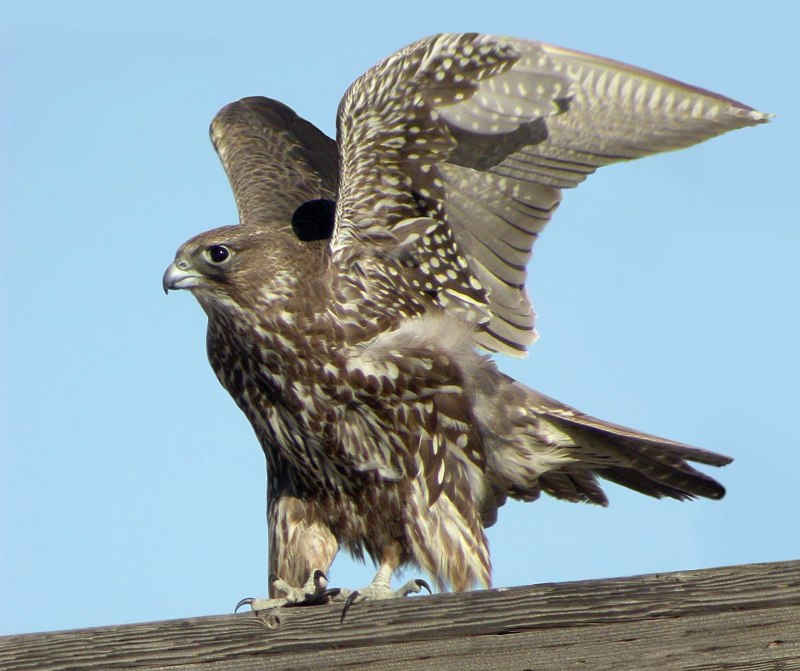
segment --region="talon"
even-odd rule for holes
[[[261,604],[269,602],[269,607],[286,606],[305,606],[326,603],[330,596],[338,594],[340,589],[328,588],[328,580],[324,571],[315,568],[302,586],[291,585],[278,575],[274,574],[269,575],[270,592],[278,596],[280,598],[266,599],[256,599],[252,609],[261,609]]]
[[[360,595],[358,591],[353,591],[348,596],[344,604],[340,619],[340,624],[343,624],[346,615],[349,609]]]
[[[255,599],[251,598],[244,598],[238,602],[235,608],[234,613],[237,613],[240,607],[244,605],[252,605]]]
[[[430,593],[428,594],[432,594],[432,591],[429,585],[425,580],[421,579],[416,579],[415,581],[418,587],[420,588],[424,588]]]

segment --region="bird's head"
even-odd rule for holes
[[[164,291],[186,289],[192,292],[209,315],[230,305],[251,306],[290,298],[296,285],[320,278],[325,267],[327,240],[302,240],[289,229],[247,227],[239,225],[213,229],[191,238],[178,249],[174,260],[163,275],[162,284]]]

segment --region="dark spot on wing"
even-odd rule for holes
[[[334,200],[324,199],[316,199],[305,202],[296,209],[292,217],[292,228],[299,239],[304,242],[329,239],[333,235],[336,206]]]

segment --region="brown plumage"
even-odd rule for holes
[[[253,425],[268,462],[269,570],[291,586],[303,585],[316,568],[326,572],[340,546],[358,557],[369,554],[386,575],[404,564],[418,565],[444,587],[460,590],[490,583],[490,559],[484,532],[507,497],[534,501],[542,491],[562,499],[607,504],[598,476],[654,497],[723,497],[723,487],[687,462],[722,466],[729,458],[595,419],[515,382],[475,348],[521,354],[534,339],[534,314],[524,288],[525,269],[533,243],[560,200],[561,189],[575,186],[601,165],[691,145],[729,130],[766,121],[767,116],[735,101],[622,64],[536,42],[471,34],[433,36],[407,47],[368,71],[349,88],[338,109],[337,144],[276,100],[249,97],[222,109],[211,124],[211,137],[234,189],[241,224],[205,232],[182,245],[164,278],[164,289],[191,289],[208,315],[208,354],[214,371]]]

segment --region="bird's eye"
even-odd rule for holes
[[[229,258],[230,252],[228,248],[223,245],[215,245],[210,247],[206,250],[209,258],[213,263],[218,264],[222,263]]]

